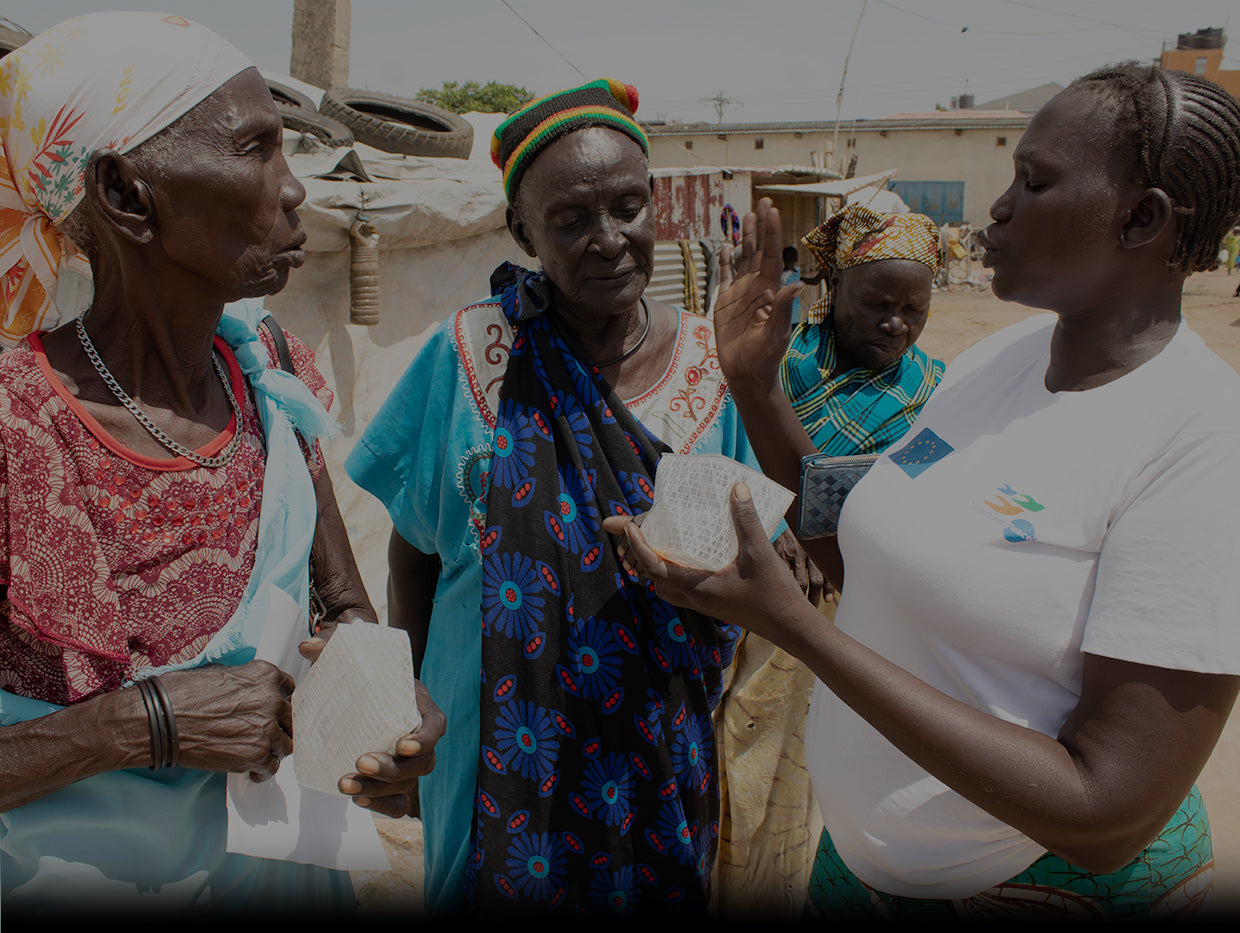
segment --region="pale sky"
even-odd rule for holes
[[[514,83],[541,94],[605,75],[636,85],[640,95],[640,119],[717,120],[714,97],[725,97],[724,122],[834,120],[842,82],[841,118],[878,118],[902,111],[926,111],[968,92],[980,103],[1049,82],[1064,84],[1095,67],[1126,59],[1153,60],[1178,34],[1215,26],[1238,30],[1223,67],[1240,69],[1240,2],[1231,0],[725,0],[352,0],[350,85],[405,96],[448,80]],[[118,0],[0,0],[0,13],[33,33],[79,13],[108,8],[156,9],[193,18],[223,34],[264,69],[288,73],[293,0]]]

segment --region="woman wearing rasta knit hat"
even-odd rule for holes
[[[447,712],[456,741],[438,746],[436,770],[420,782],[429,904],[435,912],[457,910],[466,900],[482,913],[551,912],[604,917],[703,913],[718,831],[718,791],[711,721],[735,631],[696,613],[679,613],[622,570],[600,522],[609,514],[639,514],[650,508],[654,469],[662,452],[714,452],[754,464],[717,363],[710,321],[644,297],[652,270],[655,221],[645,136],[632,116],[637,92],[613,80],[601,80],[535,101],[499,125],[491,148],[509,199],[508,226],[517,245],[543,268],[537,274],[507,263],[491,275],[492,298],[451,315],[413,362],[348,459],[347,472],[386,504],[395,526],[390,549],[389,623],[409,628],[420,651],[420,675]]]
[[[608,127],[629,136],[648,155],[648,143],[644,132],[633,117],[638,105],[638,94],[634,87],[609,78],[603,78],[578,87],[563,90],[533,101],[511,115],[497,127],[491,142],[492,159],[503,174],[504,189],[511,205],[514,201],[522,177],[539,152],[562,136],[588,126]]]

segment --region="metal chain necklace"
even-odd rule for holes
[[[225,450],[213,457],[205,457],[179,443],[156,426],[137,404],[122,388],[104,364],[88,335],[84,325],[83,316],[79,316],[76,321],[76,331],[83,349],[101,378],[113,394],[151,435],[169,450],[204,467],[215,468],[226,464],[231,460],[239,445],[242,433],[242,413],[226,371],[217,353],[212,353],[214,368],[223,386],[233,412],[235,421],[234,435]]]
[[[602,369],[631,357],[642,345],[648,334],[650,326],[650,314],[648,307],[644,298],[639,298],[641,306],[645,314],[645,321],[643,329],[636,342],[631,348],[625,351],[618,356],[604,362],[596,363],[597,368]]]

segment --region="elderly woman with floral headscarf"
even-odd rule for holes
[[[924,214],[888,214],[852,203],[802,238],[827,282],[827,295],[810,307],[794,331],[779,371],[782,388],[815,448],[834,456],[881,452],[905,433],[943,375],[944,365],[914,346],[928,319],[932,280],[938,268],[938,228]],[[807,665],[758,635],[745,631],[737,642],[733,675],[719,713],[717,731],[724,768],[721,845],[717,867],[719,906],[726,912],[759,910],[796,919],[802,911],[821,821],[804,764],[804,730],[815,678]],[[828,615],[834,614],[834,600],[821,606]]]
[[[313,659],[336,623],[376,621],[357,572],[316,439],[331,432],[330,395],[305,345],[275,327],[259,337],[260,296],[277,292],[302,260],[305,236],[295,211],[305,194],[282,156],[280,119],[259,71],[223,38],[182,18],[152,13],[98,13],[67,21],[35,37],[0,63],[0,254],[4,268],[3,335],[10,348],[0,354],[0,869],[6,916],[74,910],[319,912],[353,905],[347,874],[226,852],[225,777],[229,771],[269,779],[292,749],[291,675],[254,656],[281,604],[310,606],[312,568],[326,627],[284,637]],[[69,282],[85,282],[89,270],[92,294],[81,317],[50,330],[75,309]],[[432,717],[420,740],[432,746],[443,721],[425,700]],[[371,756],[365,768],[394,770],[390,756]],[[423,747],[411,736],[399,750],[413,758]],[[281,366],[280,338],[289,345],[287,366]]]

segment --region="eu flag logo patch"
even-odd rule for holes
[[[926,427],[915,438],[897,452],[889,454],[891,461],[900,467],[910,478],[914,478],[953,451],[953,447]]]

